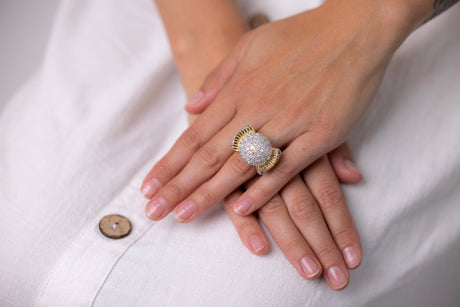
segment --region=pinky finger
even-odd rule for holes
[[[263,255],[268,251],[269,247],[269,243],[267,238],[257,218],[252,214],[245,216],[239,216],[234,212],[233,207],[234,202],[238,199],[242,192],[238,189],[232,193],[224,199],[224,205],[225,209],[237,232],[241,240],[246,247],[253,253],[257,255]]]

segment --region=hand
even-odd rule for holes
[[[311,196],[313,195],[309,194],[308,193],[308,189],[305,188],[305,184],[301,185],[297,184],[298,189],[290,190],[293,192],[288,193],[287,191],[286,194],[292,194],[294,195],[299,192],[299,191],[301,192],[303,191],[298,188],[303,186],[304,190],[302,194],[304,195],[303,197],[305,197],[305,193]],[[335,254],[336,258],[339,258],[342,265],[343,265],[343,261],[340,255],[340,253],[338,250]],[[295,230],[297,230],[290,219],[288,214],[283,216],[285,217],[287,216],[287,221],[291,222],[290,223],[290,225],[293,225]],[[270,203],[276,203],[280,204],[282,201],[278,200],[277,202],[275,197],[274,200],[270,201]],[[298,268],[299,261],[301,264],[302,262],[297,259],[296,259],[295,263],[293,263],[295,267],[296,266]],[[337,290],[337,284],[334,284],[334,281],[331,286],[332,288],[336,288]],[[293,182],[288,185],[290,186],[296,186],[295,181],[293,181]],[[334,244],[335,244],[331,239],[328,241],[332,242],[332,246],[334,246],[336,250],[337,249]],[[338,194],[334,192],[337,195],[341,195],[340,187],[338,187],[339,192]],[[279,212],[282,213],[276,216],[278,217],[283,217],[282,211]],[[331,237],[329,234],[329,232],[327,232],[327,225],[326,228],[326,234],[328,234],[329,236],[330,239]],[[284,238],[284,242],[286,242],[286,239],[289,239],[289,236],[288,236]],[[359,245],[359,238],[357,238],[357,232],[355,238],[356,240],[356,237]],[[319,220],[325,225],[324,220],[322,219]],[[301,246],[303,245],[299,242],[296,246]],[[293,248],[291,248],[291,251],[287,251],[291,254],[293,254],[292,252]],[[303,183],[303,181],[301,179],[300,182],[298,180],[297,183]],[[282,229],[286,228],[289,229],[288,225]],[[326,279],[328,279],[328,275],[326,273]],[[335,182],[337,180],[334,175]],[[311,248],[310,250],[310,254],[312,254]],[[325,163],[320,164],[322,165],[326,165]],[[288,212],[287,211],[286,209],[284,213]],[[271,223],[271,224],[276,225],[275,223]],[[327,166],[331,167],[328,164],[327,163]],[[316,233],[322,233],[317,231]],[[303,238],[300,239],[305,242],[303,239]],[[318,212],[319,212],[319,210],[315,210]],[[325,242],[329,243],[327,240]],[[358,259],[358,265],[359,263],[360,259],[359,261]],[[346,210],[346,205],[345,204],[345,208]],[[281,245],[282,249],[284,248]],[[324,233],[324,229],[323,227],[323,231]],[[276,233],[280,233],[279,231]],[[297,233],[298,235],[298,231],[296,231]],[[330,251],[331,251],[330,247],[329,250]],[[301,274],[302,274],[301,270],[300,269]],[[345,274],[343,275],[347,275],[349,274]],[[304,244],[308,245],[307,243]],[[295,192],[297,192],[296,193],[292,193]],[[314,198],[312,197],[311,197],[312,199]],[[287,208],[285,207],[284,207],[285,209]],[[345,211],[349,212],[348,211],[348,210]],[[279,220],[279,218],[276,219]],[[354,226],[354,225],[351,226],[355,227]],[[313,255],[312,255],[313,257],[315,256]],[[360,257],[360,255],[357,256]],[[305,273],[305,272],[303,273],[304,275]],[[326,160],[327,162],[327,157]],[[276,206],[279,207],[281,206]],[[350,220],[351,222],[351,217]],[[295,233],[290,233],[293,234]],[[359,249],[360,251],[360,246]],[[315,258],[310,258],[313,259]],[[312,277],[311,275],[310,278]],[[320,167],[319,169],[321,169]],[[307,192],[305,192],[306,190]],[[267,207],[269,207],[268,205]],[[340,207],[339,205],[338,207]],[[313,206],[312,208],[314,208]],[[350,223],[352,224],[352,222]],[[296,241],[295,239],[294,241]],[[333,252],[335,252],[334,250]],[[330,252],[329,254],[331,254]],[[334,258],[333,256],[332,258]],[[290,261],[292,262],[294,261]],[[351,266],[353,266],[352,264]],[[289,209],[289,206],[288,207]],[[348,214],[349,216],[349,213]],[[291,228],[292,230],[292,227]],[[276,241],[276,238],[275,239]],[[323,245],[324,247],[324,244]],[[298,251],[298,248],[297,249]],[[355,255],[356,257],[356,254]],[[314,261],[315,263],[315,260]],[[317,260],[316,261],[317,263]]]
[[[258,214],[277,244],[290,262],[305,279],[317,279],[322,273],[332,290],[342,290],[348,285],[349,279],[348,269],[356,269],[361,262],[362,253],[359,236],[350,214],[339,184],[337,178],[349,183],[358,183],[362,177],[356,169],[347,167],[345,161],[350,161],[350,155],[348,147],[344,144],[329,154],[329,158],[323,157],[299,175],[295,176],[270,202],[258,210]],[[268,249],[268,241],[255,215],[239,216],[233,210],[234,201],[242,194],[238,189],[224,200],[225,207],[243,243],[255,254],[264,254]],[[329,163],[335,164],[334,171]]]
[[[156,217],[161,219],[174,209],[176,218],[182,222],[190,221],[228,195],[255,175],[255,170],[241,160],[239,154],[232,152],[229,147],[235,133],[247,124],[251,124],[270,139],[273,147],[284,148],[280,161],[272,170],[258,179],[235,203],[234,208],[237,214],[244,215],[252,213],[270,201],[277,192],[298,173],[343,142],[348,132],[363,112],[377,89],[390,58],[402,39],[400,30],[388,25],[380,2],[356,0],[347,2],[330,0],[318,8],[281,21],[266,25],[246,35],[222,64],[207,79],[199,95],[191,99],[188,110],[205,101],[215,101],[182,135],[165,157],[156,164],[148,176],[148,184],[155,183],[155,198],[147,207],[162,206],[161,214]],[[388,30],[381,34],[381,27]]]
[[[357,183],[361,181],[362,177],[351,161],[351,154],[346,143],[337,148],[298,175],[283,188],[280,194],[275,195],[270,202],[257,211],[258,215],[286,257],[304,279],[312,280],[320,277],[322,272],[330,287],[335,290],[341,290],[345,288],[349,281],[348,269],[356,269],[362,261],[362,252],[358,233],[354,224],[339,184],[337,178],[346,183]],[[241,240],[250,251],[257,255],[265,254],[269,247],[268,240],[255,214],[244,216],[237,215],[233,210],[234,201],[243,193],[238,189],[224,200],[224,206],[238,233]],[[202,112],[208,104],[195,105],[194,113]]]

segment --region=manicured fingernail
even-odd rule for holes
[[[198,103],[199,102],[200,102],[204,95],[204,94],[200,89],[200,91],[190,98],[190,99],[187,103],[187,105],[193,105]]]
[[[237,214],[242,215],[246,213],[248,211],[252,204],[252,201],[248,198],[244,198],[240,200],[234,205],[234,210]]]
[[[160,186],[160,182],[155,178],[151,178],[151,179],[144,183],[144,184],[141,189],[141,192],[145,198],[150,198],[158,191]]]
[[[343,254],[346,262],[349,268],[355,268],[360,262],[359,256],[356,250],[356,249],[351,246],[348,247],[347,247],[343,250]]]
[[[361,174],[360,172],[355,165],[351,160],[345,160],[344,163],[345,167],[352,172],[358,173]]]
[[[316,263],[311,257],[307,256],[306,256],[301,259],[301,264],[302,268],[307,276],[308,277],[312,277],[318,274],[320,270],[320,269]]]
[[[147,210],[147,216],[152,219],[156,219],[160,217],[163,214],[167,207],[165,198],[160,197],[156,199],[149,203]]]
[[[195,213],[196,209],[196,205],[191,201],[187,201],[187,202],[177,208],[174,212],[174,216],[177,221],[182,222],[183,222],[188,219]]]
[[[344,287],[347,284],[348,280],[347,276],[343,270],[338,266],[334,266],[328,269],[328,275],[332,284],[333,284],[335,289],[340,289]]]
[[[252,247],[253,247],[254,252],[256,252],[256,253],[260,251],[264,248],[264,244],[263,242],[258,235],[252,235],[250,239]]]

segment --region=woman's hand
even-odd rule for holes
[[[362,252],[358,233],[354,224],[337,178],[349,183],[358,183],[361,179],[361,175],[353,166],[349,167],[351,159],[348,147],[344,144],[329,154],[329,160],[327,156],[320,159],[300,174],[296,176],[276,195],[267,204],[256,212],[285,256],[304,279],[315,279],[323,275],[331,288],[335,290],[342,290],[348,285],[349,279],[348,269],[356,269],[362,261]],[[235,227],[243,243],[255,254],[264,254],[268,249],[268,241],[255,215],[240,216],[234,212],[233,207],[235,201],[243,192],[237,190],[224,200],[225,208]],[[335,164],[334,171],[328,160]]]
[[[308,279],[313,279],[320,276],[323,269],[331,288],[338,290],[344,288],[348,282],[349,276],[346,268],[354,268],[358,266],[361,260],[361,249],[357,232],[352,221],[336,177],[326,156],[302,174],[291,181],[283,190],[281,196],[277,195],[260,211],[259,215],[284,253],[301,275]],[[262,254],[268,250],[268,242],[255,216],[238,216],[233,211],[228,211],[244,243],[256,254]],[[203,59],[200,53],[190,52],[183,48],[183,43],[179,51],[174,52],[184,85],[188,93],[193,86],[189,85],[196,83],[190,76],[196,76],[199,72],[198,68],[204,68],[220,55],[210,57],[206,63],[200,63],[197,59]],[[352,182],[360,181],[360,174],[355,170],[347,168],[339,154],[348,152],[346,146],[342,146],[330,154],[331,161],[336,161],[335,170],[342,180]],[[325,211],[333,197],[336,197],[334,208]],[[326,191],[318,193],[326,194],[327,199],[323,199],[323,195],[317,196],[318,187]],[[226,209],[232,202],[230,196],[226,201]],[[299,218],[306,211],[310,214],[304,218]],[[206,45],[199,45],[202,50],[206,49]],[[237,190],[232,196],[242,194]],[[190,109],[199,108],[199,103]],[[309,189],[307,182],[313,187]],[[334,155],[339,158],[333,160]],[[305,219],[310,220],[307,225]],[[240,225],[247,225],[243,229]]]
[[[348,269],[356,269],[362,261],[362,252],[358,233],[354,224],[337,178],[345,183],[358,183],[363,178],[352,162],[351,154],[346,143],[337,148],[298,175],[283,188],[280,194],[275,195],[267,204],[256,212],[285,256],[296,269],[303,278],[311,280],[320,277],[322,273],[331,288],[335,290],[341,290],[345,288],[349,281]],[[236,229],[241,240],[250,251],[258,255],[265,254],[268,250],[268,240],[255,214],[244,216],[237,215],[233,209],[234,202],[243,192],[238,189],[224,200],[224,206]],[[208,104],[195,105],[194,112],[203,112]]]
[[[366,108],[377,89],[391,56],[410,30],[403,28],[394,13],[389,16],[387,8],[381,6],[384,1],[338,1],[330,0],[317,9],[266,25],[246,35],[216,70],[208,77],[199,94],[192,98],[187,108],[192,111],[194,105],[214,100],[207,110],[186,130],[168,153],[153,168],[148,176],[149,183],[155,183],[155,197],[148,207],[162,206],[161,213],[156,218],[161,219],[174,209],[176,220],[183,222],[191,221],[207,209],[217,203],[255,175],[254,168],[243,162],[238,153],[232,153],[230,146],[235,133],[248,124],[269,138],[273,147],[285,148],[279,162],[273,169],[261,177],[241,196],[235,201],[234,210],[239,215],[250,214],[270,201],[277,192],[298,173],[343,142],[347,134]]]

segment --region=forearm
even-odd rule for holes
[[[179,70],[184,88],[189,96],[198,90],[201,83],[209,71],[213,69],[233,47],[239,39],[248,29],[247,23],[233,0],[160,0],[155,1],[162,18],[170,43],[172,52]]]

